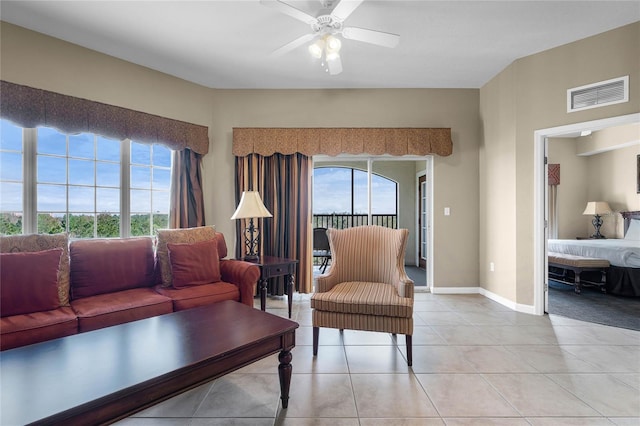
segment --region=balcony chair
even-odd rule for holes
[[[329,260],[331,260],[331,254],[327,232],[327,228],[318,227],[313,229],[313,258],[321,258],[320,272],[324,274],[328,265]]]
[[[320,327],[381,332],[406,335],[407,365],[412,366],[412,344],[414,287],[413,282],[406,274],[404,267],[404,258],[408,234],[406,229],[394,229],[377,226],[361,226],[341,230],[335,229],[328,230],[332,260],[332,265],[328,274],[317,277],[315,292],[311,297],[313,336],[313,355],[317,356]]]

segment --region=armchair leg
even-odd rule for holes
[[[406,344],[407,356],[407,360],[408,366],[412,366],[412,335],[406,335]]]
[[[317,356],[318,351],[319,335],[319,327],[313,327],[313,355],[316,356]]]

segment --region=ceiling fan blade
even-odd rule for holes
[[[328,58],[327,63],[327,65],[329,70],[329,74],[332,75],[336,75],[341,73],[343,69],[342,67],[342,63],[339,55],[336,55],[335,57],[329,60]]]
[[[335,7],[331,13],[331,15],[341,21],[346,20],[351,14],[364,0],[341,0]]]
[[[278,10],[281,12],[310,25],[316,22],[318,20],[313,16],[308,14],[290,5],[279,0],[260,0],[261,4]]]
[[[355,40],[378,45],[380,46],[392,48],[399,44],[400,36],[396,34],[354,27],[347,27],[342,30],[343,38]]]
[[[317,36],[314,34],[310,33],[302,36],[296,39],[277,49],[270,54],[273,56],[280,56],[285,54],[293,50],[311,40]]]

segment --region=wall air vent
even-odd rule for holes
[[[620,103],[627,102],[629,97],[629,76],[626,76],[578,87],[567,90],[567,112],[572,112]]]

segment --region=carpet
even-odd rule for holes
[[[573,287],[550,280],[549,285],[549,294],[548,313],[578,320],[640,331],[640,298],[625,297],[602,293],[599,289],[591,287],[583,287],[580,295],[576,294]]]

